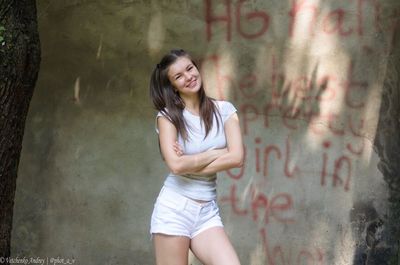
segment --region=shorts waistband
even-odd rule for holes
[[[216,201],[214,200],[206,202],[199,202],[187,197],[172,189],[163,186],[160,192],[159,197],[158,199],[163,200],[161,201],[167,202],[172,198],[174,198],[174,201],[179,201],[180,208],[182,209],[189,208],[187,207],[194,209],[200,209],[215,205]]]

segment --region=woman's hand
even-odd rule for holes
[[[181,146],[178,142],[179,141],[176,141],[173,146],[173,148],[175,152],[178,156],[182,156],[183,154],[183,148]]]
[[[211,149],[207,151],[205,151],[213,154],[219,157],[220,156],[227,153],[228,151],[228,149],[226,148],[223,148],[219,149]],[[184,153],[182,146],[180,145],[178,141],[175,141],[173,148],[175,152],[178,156],[182,156]]]
[[[181,147],[177,142],[178,133],[174,125],[165,117],[157,117],[157,123],[159,130],[159,137],[161,153],[165,159],[166,164],[173,174],[180,175],[192,172],[198,171],[205,167],[221,156],[227,151],[222,150],[209,150],[201,153],[191,154],[187,154],[184,148]]]
[[[239,122],[237,114],[235,113],[225,122],[224,126],[227,143],[227,149],[222,149],[210,150],[206,152],[212,151],[223,152],[215,154],[218,158],[213,161],[204,167],[199,170],[190,172],[191,174],[200,175],[206,175],[222,171],[227,169],[234,168],[238,168],[243,166],[244,160],[244,150]]]

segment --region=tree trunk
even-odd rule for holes
[[[0,258],[3,258],[2,264],[9,264],[4,259],[10,256],[10,246],[14,200],[16,185],[17,172],[20,156],[25,123],[29,105],[37,78],[40,64],[40,49],[39,36],[37,27],[36,6],[35,0],[0,0]]]
[[[382,98],[378,126],[375,138],[374,147],[380,158],[378,168],[382,173],[389,188],[389,210],[385,220],[383,220],[382,229],[385,231],[384,236],[377,234],[378,229],[374,229],[370,237],[373,241],[371,245],[374,246],[371,250],[368,256],[367,265],[378,264],[400,264],[399,254],[400,256],[400,229],[399,225],[400,215],[400,20],[398,20],[396,30],[393,37],[393,48],[390,52],[388,62],[385,80],[383,85]],[[382,251],[385,247],[388,250]]]

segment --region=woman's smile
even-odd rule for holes
[[[194,88],[197,84],[197,79],[192,80],[194,81],[190,81],[188,85],[187,86],[187,87],[192,88]]]

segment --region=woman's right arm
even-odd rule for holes
[[[215,149],[206,151],[201,153],[190,155],[178,155],[174,149],[175,142],[177,141],[177,131],[174,125],[165,117],[161,116],[162,117],[158,117],[157,122],[159,131],[160,149],[168,167],[174,175],[180,175],[199,170],[203,168],[215,160],[219,157],[227,152],[227,149]]]

